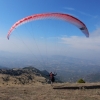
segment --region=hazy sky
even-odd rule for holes
[[[63,54],[67,56],[77,57],[89,59],[100,59],[100,0],[0,0],[0,51],[20,52],[34,53],[34,54],[39,52],[40,54],[45,52],[48,54],[54,53],[55,54]],[[60,20],[51,19],[39,20],[24,24],[18,27],[12,34],[9,41],[6,37],[9,30],[14,23],[21,19],[30,15],[41,13],[48,13],[51,12],[57,12],[70,14],[76,17],[82,21],[84,22],[88,29],[90,34],[90,38],[86,38],[84,34],[76,27],[75,26]]]

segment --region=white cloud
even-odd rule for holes
[[[63,44],[66,44],[66,47],[68,44],[68,51],[70,55],[72,53],[77,56],[79,54],[81,58],[82,55],[84,59],[85,54],[89,59],[92,55],[92,57],[97,58],[99,57],[100,59],[99,54],[100,56],[100,28],[99,28],[96,30],[92,33],[91,33],[89,38],[76,36],[66,37],[62,37],[61,39]]]
[[[29,53],[34,52],[32,53],[37,52],[41,52],[42,54],[42,51],[47,52],[49,53],[47,54],[53,53],[51,52],[57,53],[64,54],[64,53],[69,56],[84,58],[95,58],[93,59],[97,58],[100,58],[99,56],[100,54],[100,28],[99,28],[97,29],[91,33],[89,38],[84,37],[86,36],[81,37],[77,36],[72,36],[70,37],[62,35],[62,37],[52,37],[48,38],[45,42],[45,38],[44,41],[40,41],[40,42],[39,44],[36,40],[36,42],[32,40],[32,41],[25,40],[25,41],[13,38],[12,38],[9,40],[7,40],[7,38],[0,37],[0,50],[4,51],[17,52],[31,52]],[[59,40],[54,41],[55,39],[56,38]]]
[[[90,37],[95,38],[100,37],[100,28],[97,28],[96,30],[91,33]]]

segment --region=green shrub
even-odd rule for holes
[[[80,79],[76,82],[79,83],[84,83],[86,82],[82,79]]]

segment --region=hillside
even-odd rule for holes
[[[97,60],[93,61],[95,60],[90,60],[71,57],[56,55],[52,56],[48,56],[48,60],[47,57],[43,56],[45,63],[47,63],[47,66],[46,64],[42,64],[38,60],[35,60],[35,59],[30,56],[32,55],[27,55],[19,56],[22,54],[17,55],[13,53],[5,52],[4,51],[5,55],[4,57],[2,54],[2,52],[0,53],[2,56],[0,62],[0,67],[3,68],[7,67],[8,68],[22,68],[22,66],[30,66],[34,65],[36,68],[41,70],[46,69],[48,71],[56,72],[58,74],[57,77],[64,82],[75,82],[79,79],[82,78],[88,82],[99,82],[100,80],[99,76],[100,74],[100,62]],[[10,55],[10,60],[8,56]],[[39,59],[41,59],[40,56]],[[28,64],[30,65],[27,65]]]
[[[18,68],[10,69],[0,69],[0,84],[2,85],[6,84],[4,85],[13,85],[11,84],[16,85],[23,85],[28,84],[26,85],[31,84],[39,83],[42,84],[46,84],[50,83],[49,76],[48,77],[49,74],[46,70],[42,71],[39,70],[35,68],[30,66],[30,67],[19,68],[17,69]],[[57,78],[56,81],[56,82],[60,82]]]
[[[49,77],[48,77],[40,71],[37,69],[33,67],[24,67],[26,68],[14,69],[16,68],[12,69],[0,69],[0,84],[3,85],[1,84],[10,85],[22,85],[23,83],[23,85],[27,84],[40,83],[45,84],[49,82],[48,79],[49,81]]]
[[[54,83],[53,85],[49,84],[49,77],[47,76],[48,72],[45,70],[46,71],[41,71],[33,67],[24,67],[26,68],[14,69],[0,69],[0,100],[100,100],[100,83],[80,83],[82,84],[76,83]]]

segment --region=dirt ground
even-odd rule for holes
[[[100,100],[100,89],[53,89],[53,87],[49,84],[35,84],[33,85],[15,85],[11,86],[3,85],[0,86],[0,100]],[[56,84],[53,85],[56,86]],[[59,85],[58,83],[57,87]]]

